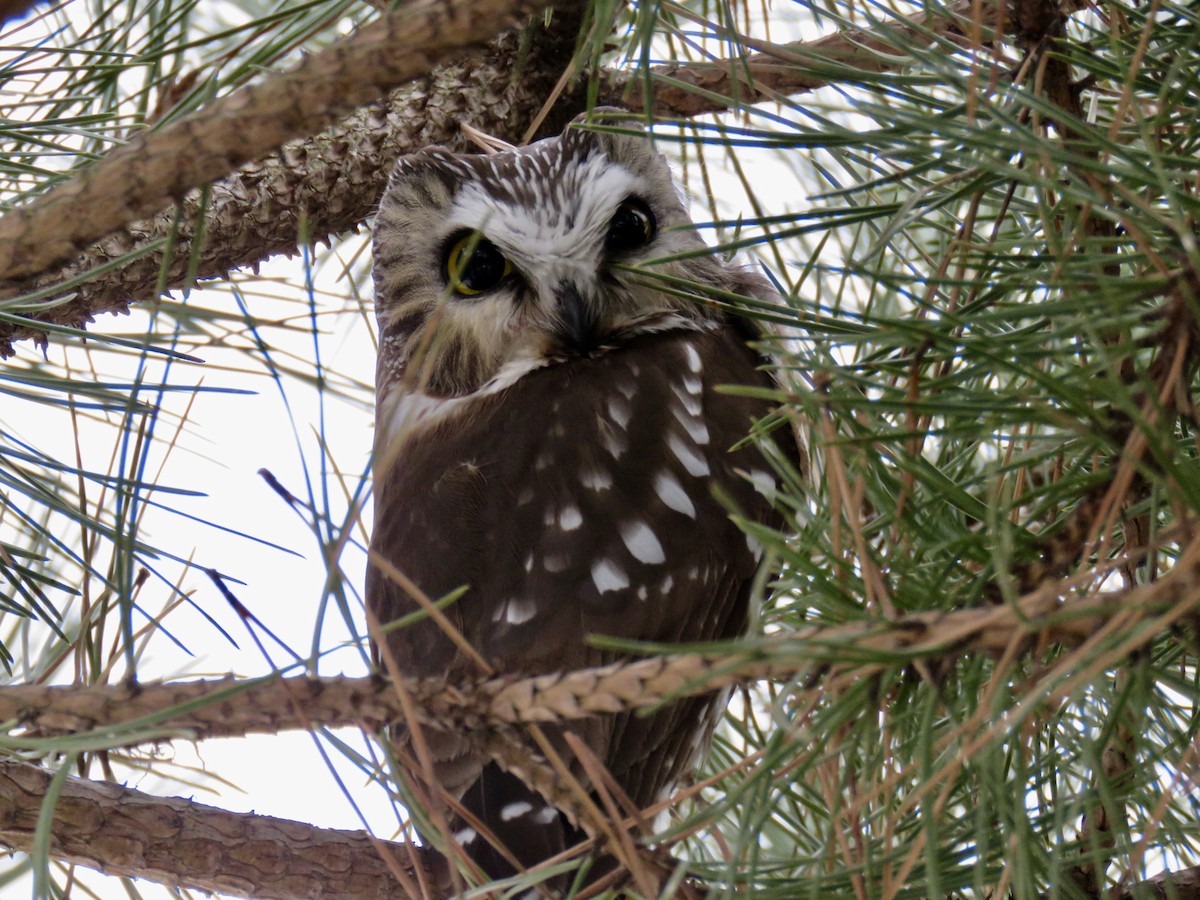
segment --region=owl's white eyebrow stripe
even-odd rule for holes
[[[542,172],[535,166],[527,173],[522,166],[535,160],[524,154],[512,169],[518,177],[511,180],[509,190],[491,194],[479,180],[468,179],[458,191],[446,217],[447,225],[485,230],[489,239],[508,255],[517,255],[532,261],[552,261],[586,255],[590,260],[596,245],[597,231],[606,225],[617,204],[626,196],[645,192],[645,179],[598,152],[571,169],[565,182],[561,173]],[[555,193],[552,202],[530,202],[537,198],[546,199],[547,188]],[[531,195],[522,201],[521,192]]]

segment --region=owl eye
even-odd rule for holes
[[[626,252],[645,246],[654,238],[656,231],[656,224],[653,214],[645,203],[636,199],[628,199],[621,203],[610,221],[606,236],[606,249],[611,252]]]
[[[445,257],[445,279],[456,293],[465,296],[474,296],[494,288],[512,273],[511,263],[496,247],[492,242],[472,231],[463,234],[451,243]]]

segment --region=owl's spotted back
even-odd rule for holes
[[[730,450],[769,409],[767,402],[717,390],[726,383],[770,387],[759,356],[745,345],[750,331],[676,286],[696,281],[719,291],[765,293],[761,282],[704,254],[664,161],[643,136],[595,134],[571,128],[560,137],[489,157],[457,156],[435,147],[399,161],[375,224],[375,273],[380,330],[374,550],[434,599],[468,586],[446,612],[451,623],[499,673],[532,674],[589,667],[615,658],[589,645],[590,634],[671,643],[723,639],[742,634],[760,552],[730,519],[727,503],[752,522],[780,524],[768,499],[775,477],[754,446]],[[543,797],[489,761],[469,735],[427,734],[439,790],[463,804],[491,836],[458,820],[457,840],[492,878],[535,864],[583,835]],[[714,698],[698,698],[643,717],[620,715],[571,725],[638,806],[647,807],[689,774],[715,720]],[[390,632],[387,647],[407,674],[454,679],[478,674],[474,664],[436,623],[427,620]],[[368,575],[367,601],[381,621],[392,621],[418,608],[405,590],[372,565]],[[549,729],[551,744],[571,762],[563,729]],[[636,266],[667,257],[651,269],[665,278],[647,278]],[[399,728],[396,741],[403,750],[410,735]]]

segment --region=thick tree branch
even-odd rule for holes
[[[116,785],[66,776],[56,799],[49,851],[54,858],[110,874],[146,878],[165,885],[270,900],[383,900],[400,895],[397,877],[415,879],[414,865],[425,866],[425,876],[436,883],[444,866],[439,857],[419,848],[376,841],[365,833],[317,828],[309,824],[252,814],[232,813],[179,798],[155,797]],[[0,763],[0,843],[25,852],[32,851],[39,814],[50,789],[53,774],[35,766],[9,761]],[[390,855],[391,867],[382,854]]]
[[[48,270],[12,288],[46,297],[74,292],[71,301],[42,310],[38,300],[8,310],[31,315],[28,328],[0,323],[0,354],[15,340],[41,336],[35,321],[80,327],[100,313],[127,309],[131,302],[153,298],[160,287],[178,290],[196,279],[223,278],[234,268],[254,265],[273,254],[294,252],[302,229],[313,242],[354,229],[372,214],[395,157],[433,143],[466,150],[459,125],[464,122],[513,142],[521,141],[570,58],[578,21],[561,13],[523,49],[516,34],[505,35],[480,55],[436,69],[432,74],[393,92],[384,104],[359,110],[312,139],[298,140],[214,183],[205,197],[198,189],[149,220],[118,222],[126,226],[83,252],[65,266]],[[754,101],[816,89],[848,70],[883,71],[900,67],[910,58],[897,49],[960,34],[974,9],[973,0],[957,0],[940,13],[924,13],[873,32],[846,31],[808,42],[780,45],[753,43],[761,51],[737,62],[695,63],[654,69],[653,111],[656,116],[686,116],[728,108],[738,102]],[[644,110],[643,82],[634,72],[600,72],[600,102]],[[552,132],[579,109],[581,102],[559,104],[540,132]],[[982,29],[994,27],[997,7],[994,0],[981,3]],[[138,255],[96,275],[87,274],[131,254]],[[192,246],[197,223],[202,223],[203,246]],[[521,60],[518,74],[513,72],[513,59]]]
[[[445,729],[485,732],[498,726],[557,722],[653,706],[668,699],[766,679],[784,681],[815,672],[848,680],[867,678],[888,667],[920,659],[956,657],[969,652],[1003,653],[1017,647],[1079,647],[1099,633],[1119,634],[1126,653],[1141,647],[1200,608],[1200,538],[1192,542],[1171,572],[1151,584],[1064,602],[1069,585],[1051,581],[1013,605],[912,614],[893,621],[810,628],[727,653],[672,655],[517,680],[501,679],[451,685],[438,681],[413,681],[405,685],[426,724]],[[0,719],[21,722],[28,736],[104,731],[112,746],[129,746],[181,734],[192,740],[308,728],[317,723],[331,727],[360,726],[375,730],[403,716],[399,700],[387,682],[377,678],[270,678],[239,682],[231,679],[144,685],[57,686],[19,685],[0,689]]]
[[[130,222],[155,213],[169,201],[229,173],[232,168],[280,147],[288,139],[317,131],[354,108],[378,99],[385,91],[425,73],[454,54],[487,41],[518,18],[543,8],[543,0],[411,0],[324,51],[308,57],[293,69],[245,87],[216,100],[198,112],[135,138],[37,200],[0,218],[0,282],[9,284],[39,272]]]
[[[439,896],[446,894],[447,875],[444,860],[430,850],[374,840],[367,833],[316,828],[310,824],[251,814],[231,813],[183,799],[154,797],[121,786],[67,776],[58,791],[50,831],[50,853],[54,858],[110,874],[148,879],[169,886],[271,900],[378,900],[407,895],[400,883],[416,884],[420,865],[424,882]],[[39,814],[51,790],[52,774],[36,766],[10,761],[0,763],[0,843],[21,852],[32,852]],[[1200,868],[1162,874],[1116,895],[1119,899],[1148,897],[1178,900],[1200,899]]]

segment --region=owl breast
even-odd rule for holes
[[[735,637],[745,629],[750,584],[759,559],[752,545],[729,517],[732,511],[755,522],[776,524],[764,487],[775,480],[756,446],[731,451],[768,407],[766,401],[718,392],[718,384],[770,385],[741,335],[725,327],[709,331],[688,329],[638,336],[613,352],[535,369],[504,390],[459,402],[453,412],[409,435],[377,488],[374,550],[399,568],[434,599],[467,587],[447,611],[450,620],[498,671],[533,674],[598,665],[613,659],[588,643],[591,634],[660,642],[688,642]],[[687,769],[707,727],[711,699],[680,703],[655,717],[620,717],[577,727],[635,800],[643,806]],[[388,643],[402,669],[416,677],[477,674],[436,624],[426,621],[392,632]],[[390,621],[417,608],[404,592],[372,568],[368,594],[381,621]]]

